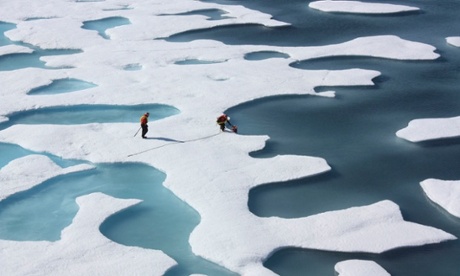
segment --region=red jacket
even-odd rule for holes
[[[226,115],[224,114],[217,118],[217,123],[220,124],[224,124],[226,123],[228,119]]]
[[[144,114],[145,115],[141,116],[140,121],[141,125],[144,125],[148,123],[148,115]]]

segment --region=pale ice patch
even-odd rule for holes
[[[351,1],[329,0],[324,1],[317,1],[309,3],[309,7],[315,9],[327,12],[355,13],[366,14],[381,14],[398,13],[412,11],[416,11],[420,8],[403,5],[390,4],[376,3],[369,3],[357,1]]]
[[[61,232],[61,239],[55,242],[41,241],[23,241],[23,242],[0,240],[0,274],[5,275],[105,275],[117,275],[121,274],[140,275],[161,275],[177,263],[160,251],[120,245],[108,239],[100,233],[99,226],[107,217],[121,210],[130,207],[140,201],[132,199],[118,199],[99,193],[95,193],[77,198],[79,210],[71,225]]]
[[[369,275],[376,276],[391,276],[388,272],[376,263],[372,261],[358,260],[347,260],[339,262],[335,266],[335,270],[338,274],[338,276],[371,276]]]
[[[62,168],[56,164],[50,159],[43,155],[29,155],[24,157],[16,159],[7,164],[7,165],[0,169],[0,201],[13,194],[18,192],[27,190],[43,182],[48,179],[56,176],[91,169],[95,166],[85,164],[77,165],[65,168]]]
[[[460,47],[460,36],[454,36],[452,37],[447,37],[446,39],[447,43],[448,43],[454,46],[459,47]]]
[[[438,118],[416,119],[409,122],[408,126],[396,132],[397,136],[412,142],[418,142],[437,139],[450,138],[460,137],[460,115],[459,117],[443,118]]]
[[[28,53],[32,53],[33,51],[32,49],[24,46],[14,45],[6,45],[0,47],[0,57],[6,55],[13,54]]]
[[[434,202],[443,208],[451,214],[455,216],[460,218],[460,180],[455,181],[451,181],[435,179],[427,179],[420,183],[424,191],[429,198]]]

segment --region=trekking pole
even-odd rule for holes
[[[137,131],[133,137],[135,137],[138,133],[142,127],[140,127]]]

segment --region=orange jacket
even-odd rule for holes
[[[148,117],[145,113],[142,117],[141,115],[140,121],[141,125],[144,125],[148,123]]]

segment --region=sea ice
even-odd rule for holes
[[[27,47],[15,45],[8,45],[4,46],[1,46],[0,49],[0,57],[3,56],[11,54],[30,53],[34,52],[33,51],[33,50]]]
[[[397,136],[412,142],[418,142],[437,139],[450,138],[460,137],[460,116],[456,117],[448,118],[438,118],[416,119],[409,122],[408,126],[396,132]]]
[[[376,263],[371,261],[357,260],[348,260],[339,262],[335,265],[335,269],[339,276],[370,276],[368,275],[377,276],[391,276],[388,272]]]
[[[358,13],[367,14],[379,14],[398,13],[411,11],[415,11],[419,10],[419,8],[402,5],[389,4],[379,3],[371,3],[356,1],[324,0],[326,1],[315,1],[310,3],[308,7],[326,12]]]
[[[420,183],[424,191],[429,198],[434,202],[440,206],[453,215],[460,218],[460,181],[451,181],[435,179],[427,179]]]
[[[0,90],[0,115],[2,119],[16,112],[31,111],[45,107],[91,104],[133,105],[149,103],[167,104],[180,109],[181,114],[149,122],[149,139],[133,138],[139,125],[124,123],[92,123],[77,125],[15,125],[0,131],[0,141],[14,143],[37,152],[48,152],[63,158],[86,160],[92,162],[144,162],[168,174],[164,185],[201,214],[201,222],[189,237],[193,252],[239,273],[247,275],[273,275],[262,263],[276,250],[289,246],[335,251],[380,253],[394,248],[435,243],[455,239],[452,235],[434,228],[404,221],[397,205],[389,201],[296,219],[260,218],[249,212],[247,204],[249,190],[261,184],[286,181],[319,174],[331,170],[325,159],[318,157],[285,155],[268,158],[252,158],[249,153],[265,147],[268,136],[244,136],[218,130],[214,120],[221,112],[241,103],[269,96],[303,94],[331,96],[333,92],[315,93],[314,88],[320,86],[374,85],[372,79],[380,75],[378,71],[353,68],[342,70],[299,70],[289,66],[292,62],[330,56],[371,56],[401,60],[432,60],[439,57],[432,46],[391,36],[363,37],[336,44],[313,47],[288,47],[245,45],[228,45],[207,39],[183,43],[171,43],[160,38],[187,31],[234,24],[257,24],[269,27],[287,26],[268,15],[239,6],[193,1],[138,0],[126,7],[123,1],[75,2],[52,0],[45,3],[25,0],[2,1],[0,20],[17,24],[17,28],[5,32],[8,38],[46,49],[78,49],[82,52],[71,55],[47,56],[40,58],[54,69],[28,68],[0,72],[5,89]],[[56,242],[0,241],[0,274],[27,274],[37,270],[47,274],[84,273],[90,270],[95,274],[161,274],[176,263],[167,256],[157,251],[119,245],[105,238],[97,229],[105,218],[122,209],[135,204],[137,200],[118,200],[99,193],[78,198],[80,210],[71,225],[62,231],[62,239]],[[28,91],[63,78],[78,79],[98,85],[93,88],[66,94],[29,96]],[[6,195],[40,183],[54,175],[48,172],[35,172],[29,177],[23,175],[25,158],[12,162],[1,171],[3,179],[17,178],[19,183],[30,183],[25,187],[1,193]],[[101,38],[96,32],[82,29],[83,22],[112,17],[125,17],[132,23],[107,30],[110,39]],[[200,15],[185,16],[180,13],[204,9],[220,9],[227,13],[223,20],[210,20]],[[245,55],[257,51],[274,51],[288,55],[287,59],[244,60]],[[33,156],[30,160],[37,170],[50,170],[55,165]],[[181,65],[176,62],[193,59],[220,62],[212,64]],[[138,64],[140,69],[135,71],[124,70],[128,64]],[[10,48],[4,52],[24,51],[20,48]]]
[[[460,47],[460,38],[459,36],[455,36],[453,37],[447,37],[446,40],[449,44],[454,45],[452,46]]]

